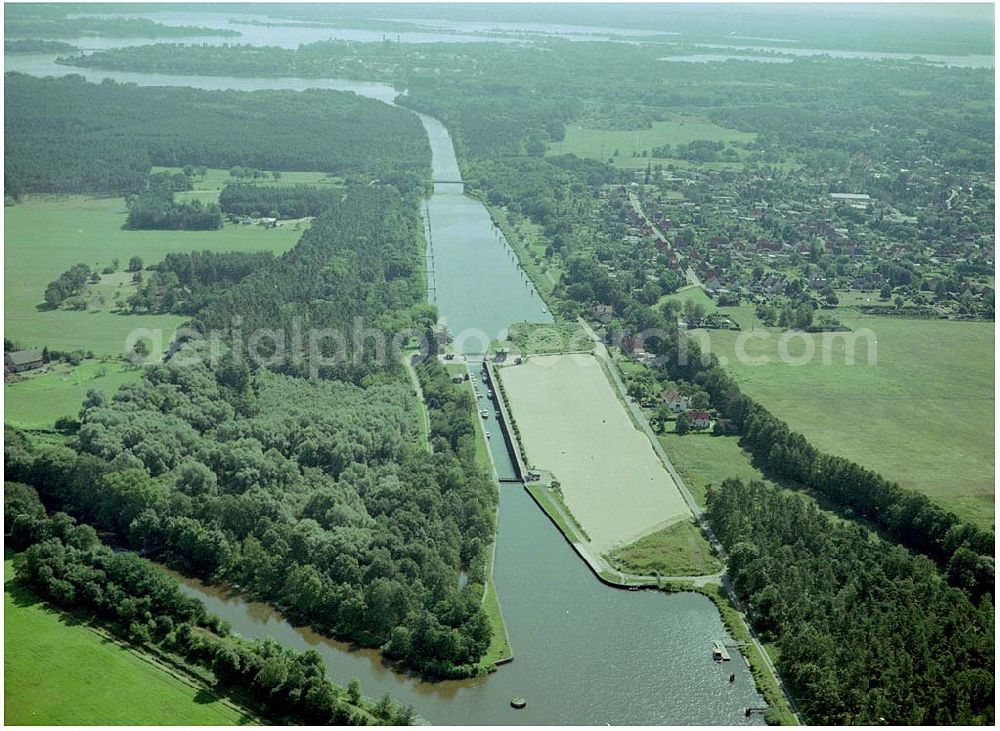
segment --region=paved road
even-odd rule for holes
[[[651,228],[654,234],[665,241],[669,240],[645,213],[636,195],[630,192],[628,195],[629,201],[633,209]],[[688,267],[686,271],[686,279],[688,284],[701,287],[702,283],[693,268]]]

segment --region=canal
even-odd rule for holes
[[[495,579],[515,660],[487,677],[430,684],[388,669],[375,651],[357,651],[302,628],[294,628],[269,607],[180,576],[185,592],[198,598],[246,637],[271,637],[292,648],[319,650],[331,678],[341,684],[357,677],[366,695],[376,697],[387,692],[404,704],[412,704],[419,715],[435,724],[762,724],[762,717],[743,718],[744,707],[764,705],[738,652],[730,663],[716,664],[710,655],[713,640],[729,638],[714,605],[701,595],[619,591],[600,584],[520,485],[501,484],[495,571]],[[432,232],[428,246],[434,262],[433,299],[464,353],[481,353],[487,340],[501,337],[507,325],[520,321],[550,322],[539,298],[481,204],[463,194],[461,185],[439,184],[423,210]],[[106,78],[148,85],[181,85],[212,89],[290,89],[323,88],[350,90],[391,103],[396,94],[389,86],[327,79],[262,79],[180,76],[71,69],[53,64],[52,57],[6,56],[7,69],[42,75],[78,73],[95,82]],[[459,180],[451,135],[437,120],[421,116],[431,142],[435,180]],[[515,712],[508,704],[514,694],[528,698],[527,708]],[[502,446],[497,432],[491,442],[495,458]]]

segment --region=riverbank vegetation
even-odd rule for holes
[[[325,724],[364,724],[381,721],[404,725],[413,721],[413,709],[404,709],[387,700],[377,706],[361,699],[358,693],[334,685],[325,678],[322,660],[316,652],[295,653],[270,640],[246,640],[232,634],[219,618],[208,614],[201,603],[184,595],[176,582],[153,565],[131,553],[116,552],[101,544],[94,529],[60,512],[49,515],[35,490],[26,484],[8,483],[5,487],[5,542],[20,552],[13,560],[18,583],[57,607],[66,610],[155,658],[158,662],[208,680],[211,687],[256,710],[273,722]]]
[[[5,632],[5,719],[12,725],[64,725],[83,724],[158,725],[176,723],[191,725],[231,725],[253,722],[254,718],[207,688],[154,661],[150,656],[113,641],[95,629],[45,603],[14,577],[12,561],[6,559],[4,602]]]
[[[5,39],[4,44],[4,53],[9,54],[46,54],[55,53],[59,54],[74,53],[78,50],[74,45],[58,41],[27,38],[25,39]]]

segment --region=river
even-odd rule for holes
[[[374,698],[387,692],[434,724],[761,724],[762,716],[744,717],[744,707],[764,705],[738,652],[733,651],[733,661],[720,665],[711,660],[712,641],[729,637],[713,604],[701,595],[619,591],[600,584],[520,485],[501,485],[494,575],[515,660],[487,677],[429,684],[387,669],[375,651],[359,651],[289,624],[271,608],[179,576],[185,592],[200,599],[244,637],[273,637],[289,647],[318,649],[332,679],[341,684],[357,677],[365,694]],[[481,203],[463,194],[460,184],[437,184],[424,212],[430,223],[434,269],[434,301],[454,333],[479,333],[495,338],[512,322],[551,320]],[[106,78],[149,85],[181,85],[212,89],[290,89],[323,88],[355,91],[390,103],[397,93],[389,86],[328,79],[259,79],[179,76],[79,70],[86,78],[97,81]],[[421,115],[431,141],[435,180],[460,179],[451,135],[437,120]],[[6,56],[6,70],[59,75],[76,71],[53,65],[51,56]],[[512,695],[526,696],[527,708],[517,711],[508,705]],[[480,345],[471,337],[463,351],[480,352]],[[497,433],[490,445],[497,457],[502,444]]]

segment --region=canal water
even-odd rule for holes
[[[491,340],[503,339],[510,324],[522,321],[552,323],[552,318],[514,253],[482,204],[464,194],[462,184],[444,182],[435,184],[433,193],[423,210],[428,230],[428,257],[432,270],[430,299],[437,305],[442,322],[448,326],[457,352],[469,354],[486,353]],[[432,151],[433,178],[437,181],[458,181],[462,179],[451,138],[446,128],[435,118],[421,114],[421,119],[428,134]]]
[[[599,583],[520,485],[501,485],[494,575],[515,660],[487,677],[430,684],[388,669],[375,651],[359,651],[289,624],[269,607],[180,576],[183,589],[229,622],[236,632],[247,637],[270,637],[296,649],[314,648],[323,656],[330,678],[341,684],[357,677],[365,694],[374,698],[386,692],[436,724],[760,724],[762,717],[744,718],[745,707],[764,705],[738,652],[729,663],[717,664],[711,658],[712,641],[729,638],[712,602],[696,594],[665,595],[657,592],[624,592]],[[523,320],[546,322],[550,318],[502,238],[496,232],[484,207],[462,193],[460,184],[439,184],[424,209],[431,228],[436,304],[454,334],[481,333],[480,338],[498,338],[509,324]],[[397,93],[388,86],[326,79],[245,79],[73,70],[92,80],[107,78],[149,85],[182,85],[213,89],[327,88],[357,91],[390,103]],[[453,145],[446,129],[434,119],[422,117],[431,141],[435,180],[460,180]],[[72,71],[52,64],[52,57],[6,56],[7,70],[59,75]],[[517,712],[508,705],[512,695],[525,696],[528,707]],[[484,349],[470,337],[462,351],[474,354]]]

